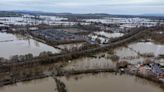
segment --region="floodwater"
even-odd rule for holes
[[[152,83],[148,81],[138,78],[126,75],[117,75],[109,73],[100,73],[102,74],[90,75],[92,74],[85,75],[81,75],[75,76],[68,78],[65,77],[61,78],[61,82],[62,80],[64,84],[65,82],[66,88],[67,88],[69,92],[164,92],[164,90]]]
[[[71,61],[68,61],[71,63],[69,64],[62,69],[66,70],[81,70],[96,69],[114,69],[115,67],[115,63],[110,60],[110,59],[103,57],[96,56],[95,58],[90,57],[86,57],[79,59]]]
[[[154,60],[154,58],[159,56],[160,55],[164,55],[164,45],[160,44],[156,44],[152,42],[135,42],[137,43],[132,43],[127,46],[123,47],[118,47],[120,48],[115,49],[115,54],[120,57],[120,61],[127,61],[132,64],[136,64],[140,62],[141,63],[145,60],[149,59],[150,60]],[[156,57],[142,57],[138,54],[152,54]],[[157,60],[154,62],[163,62],[163,59],[159,59],[161,60]]]
[[[121,47],[115,50],[116,54],[121,57],[132,56],[137,56],[138,53],[143,54],[147,53],[151,53],[155,55],[156,56],[161,55],[159,54],[164,54],[164,45],[160,44],[156,44],[152,42],[135,42],[137,43],[133,43],[131,44],[126,47]]]
[[[122,61],[126,61],[132,64],[136,64],[141,63],[145,60],[147,59],[143,57],[140,57],[136,51],[127,47],[121,47],[116,49],[115,50],[115,55],[119,56],[120,57],[119,61],[121,62]]]
[[[102,31],[100,32],[96,32],[94,33],[100,35],[104,36],[108,38],[115,38],[120,37],[124,35],[123,33],[110,33]]]
[[[70,50],[74,48],[79,48],[85,43],[75,43],[73,44],[69,44],[59,45],[56,47],[63,49]]]
[[[0,88],[0,92],[58,92],[56,89],[56,84],[53,78],[50,77],[48,78],[35,80],[27,82],[23,82],[15,84],[16,85],[11,85],[5,86]]]
[[[129,47],[140,53],[152,53],[156,56],[158,56],[160,54],[164,54],[164,45],[156,44],[152,42],[139,42],[137,43],[136,43],[129,45]]]
[[[124,58],[122,57],[134,56],[138,56],[138,54],[130,49],[131,48],[123,47],[119,47],[121,48],[117,48],[115,51],[115,54],[118,56]]]
[[[14,55],[23,55],[31,53],[32,54],[35,56],[37,56],[42,52],[46,51],[50,51],[54,53],[58,53],[61,51],[57,49],[42,43],[32,39],[25,37],[24,37],[21,35],[16,35],[5,33],[0,33],[0,57],[8,58]]]
[[[125,75],[117,75],[110,73],[99,73],[101,74],[96,74],[92,75],[92,74],[79,75],[66,77],[63,77],[57,78],[66,85],[67,92],[164,92],[164,89],[160,88],[158,85],[143,79],[138,78],[133,76]],[[28,82],[20,83],[15,84],[17,85],[11,85],[3,87],[0,88],[0,92],[58,92],[57,89],[55,80],[53,78],[49,77],[50,78],[41,79]]]
[[[134,76],[126,75],[116,75],[113,73],[101,73],[97,74],[85,74],[73,76],[61,77],[56,78],[58,79],[65,84],[66,89],[70,92],[164,92],[164,89],[159,86],[159,85],[152,82]],[[14,54],[17,50],[20,51],[24,54],[26,52],[22,49],[28,49],[32,53],[36,52],[36,48],[40,50],[37,51],[44,50],[48,50],[52,51],[55,50],[55,49],[42,43],[36,41],[31,39],[28,39],[19,35],[15,35],[3,33],[0,33],[0,51],[4,51],[2,52],[7,53],[5,57],[12,55],[7,51],[10,50]],[[2,87],[0,87],[0,92],[58,92],[57,89],[55,80],[51,77],[48,78],[40,79],[27,82],[21,82],[14,85],[9,85]],[[71,61],[67,61],[70,63],[65,67],[62,69],[71,70],[77,69],[75,70],[99,69],[105,69],[114,68],[115,66],[116,60],[115,62],[111,60],[110,60],[109,56],[111,55],[107,54],[102,53],[104,54],[100,54],[93,56],[89,57],[85,57]],[[158,54],[162,54],[163,52],[163,45],[158,45],[151,43],[147,43],[137,42],[139,43],[135,43],[131,44],[127,47],[116,49],[115,54],[119,56],[123,56],[121,58],[132,56],[136,57],[138,56],[137,51],[141,51],[144,53],[153,52]],[[141,59],[139,56],[136,61],[137,61]],[[146,48],[140,50],[141,47]],[[132,59],[134,60],[129,61],[133,62],[136,60]],[[152,51],[148,50],[146,49],[151,49]],[[20,52],[19,53],[16,54],[20,54]],[[7,45],[2,45],[5,44]],[[145,44],[147,45],[142,45]]]

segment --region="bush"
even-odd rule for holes
[[[112,55],[111,57],[110,55],[110,59],[113,61],[119,61],[120,57],[116,55]]]

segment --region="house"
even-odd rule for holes
[[[140,65],[139,69],[138,70],[139,74],[141,74],[147,76],[152,75],[154,73],[151,71],[151,67],[150,67],[147,65]]]
[[[151,76],[151,75],[156,77],[160,79],[164,79],[164,71],[162,68],[161,70],[160,64],[156,63],[150,63],[148,64],[140,65],[138,68],[140,74],[146,75],[147,76]]]
[[[150,64],[149,64],[153,73],[157,76],[163,75],[164,73],[160,67],[160,64],[156,63],[152,63]]]

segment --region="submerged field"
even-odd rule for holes
[[[50,51],[54,53],[59,53],[60,51],[61,50],[52,47],[45,44],[32,39],[21,35],[12,34],[4,33],[0,33],[0,51],[3,53],[0,53],[0,57],[9,58],[12,56],[17,55],[23,55],[31,53],[32,54],[35,56],[37,56],[42,52],[46,51]]]
[[[83,75],[79,75],[66,77],[62,77],[58,78],[65,86],[65,89],[67,89],[67,92],[101,92],[99,91],[106,92],[110,92],[108,91],[117,92],[139,92],[163,92],[164,90],[161,88],[156,84],[149,81],[132,76],[124,75],[118,75],[106,73],[99,73],[101,74],[96,74],[92,75],[92,74]],[[51,77],[43,79],[42,79],[30,81],[28,82],[18,83],[14,85],[11,85],[3,87],[0,88],[0,92],[28,92],[32,91],[39,92],[58,92],[55,80]]]
[[[153,41],[146,42],[136,41],[132,42],[123,44],[117,47],[113,47],[104,51],[100,53],[92,53],[87,56],[74,59],[74,57],[67,57],[71,59],[65,60],[63,57],[63,63],[61,58],[60,60],[62,62],[55,63],[48,63],[44,65],[44,63],[40,63],[37,65],[27,65],[15,67],[11,67],[10,72],[1,73],[0,78],[2,82],[9,81],[11,80],[11,83],[18,81],[16,84],[2,87],[0,88],[0,92],[26,92],[33,91],[46,92],[44,91],[51,92],[56,92],[59,90],[58,85],[65,85],[61,86],[69,92],[101,92],[99,91],[107,92],[111,91],[114,92],[118,92],[122,91],[129,92],[136,91],[147,92],[145,91],[152,92],[164,92],[163,87],[157,83],[153,83],[153,82],[142,79],[138,77],[131,76],[127,74],[123,74],[118,71],[105,71],[111,73],[98,73],[102,70],[115,70],[119,67],[117,65],[121,62],[125,62],[131,65],[141,64],[147,61],[152,61],[158,63],[164,63],[164,59],[158,57],[164,55],[164,45],[159,43],[158,44]],[[19,35],[15,35],[4,33],[0,33],[0,46],[4,52],[2,57],[8,58],[14,54],[18,55],[22,55],[26,54],[31,53],[36,56],[41,52],[46,51],[50,51],[54,53],[60,53],[60,50],[34,40],[29,38],[23,37]],[[79,43],[77,44],[69,44],[57,45],[57,48],[64,49],[72,49],[76,47],[81,47],[84,43]],[[53,61],[47,56],[41,58],[46,58],[49,62]],[[39,79],[37,80],[26,82],[21,82],[26,80],[30,80],[35,79]],[[75,72],[77,73],[71,75],[70,71],[71,72]],[[59,76],[55,76],[55,79],[51,76],[58,75],[59,72]],[[66,71],[63,76],[62,73],[63,71]],[[119,36],[123,36],[120,33]],[[79,73],[81,75],[75,75]],[[103,46],[101,43],[100,47]],[[82,54],[87,54],[86,52]],[[42,80],[38,78],[43,78]],[[85,90],[78,90],[83,89]],[[61,77],[60,75],[61,72]]]

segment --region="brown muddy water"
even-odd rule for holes
[[[160,55],[164,55],[164,45],[160,44],[156,44],[152,42],[138,42],[130,44],[129,45],[124,47],[120,47],[114,50],[115,54],[120,57],[120,61],[128,61],[130,63],[134,64],[141,63],[145,60],[150,59],[148,60],[152,60],[156,62],[164,62],[164,59],[160,59],[156,60],[155,58],[159,56]],[[154,57],[142,57],[138,54],[150,54],[150,53],[154,55]]]
[[[29,38],[25,37],[21,35],[16,35],[5,33],[0,33],[0,57],[8,58],[14,55],[23,55],[31,53],[32,54],[35,56],[37,56],[42,52],[46,51],[50,51],[54,53],[58,53],[61,51],[57,49],[52,47],[45,44]]]
[[[96,69],[111,69],[115,68],[115,62],[112,62],[111,60],[104,57],[99,58],[99,55],[98,55],[94,58],[90,57],[86,57],[79,59],[71,61],[67,61],[71,63],[69,64],[62,69],[66,70],[81,70]]]
[[[138,42],[136,43],[131,44],[127,47],[131,48],[136,51],[140,53],[152,53],[156,56],[158,56],[160,54],[164,54],[164,45],[160,44],[156,44],[152,42]]]
[[[160,88],[158,85],[146,80],[138,78],[133,76],[125,75],[117,75],[110,73],[101,73],[99,74],[94,74],[96,75],[89,74],[72,76],[66,77],[62,77],[58,78],[60,81],[64,83],[68,92],[164,92],[164,89]],[[41,79],[27,82],[19,83],[15,84],[17,85],[11,85],[3,87],[0,88],[0,92],[58,92],[57,90],[56,83],[52,77],[48,77],[50,78]]]
[[[164,89],[162,88],[157,84],[140,78],[128,75],[116,75],[112,73],[101,73],[97,74],[85,74],[73,76],[62,77],[58,77],[59,80],[64,83],[68,92],[164,92]],[[58,50],[45,44],[36,41],[31,39],[28,39],[19,35],[15,35],[3,33],[0,33],[0,51],[5,53],[0,53],[0,56],[7,57],[17,54],[25,54],[30,52],[31,53],[35,55],[43,51],[51,51],[58,52]],[[118,48],[116,49],[114,54],[120,56],[120,60],[119,61],[127,60],[132,63],[142,61],[146,58],[137,57],[139,56],[136,52],[144,53],[148,53],[152,52],[156,55],[164,53],[164,46],[162,45],[158,45],[153,43],[149,43],[137,42],[139,43],[134,43],[127,46],[129,47],[124,47]],[[27,82],[21,82],[13,85],[9,85],[2,87],[0,87],[0,92],[58,92],[57,89],[55,80],[51,77],[47,77],[49,78],[40,79]],[[69,64],[62,69],[69,70],[75,70],[73,69],[80,70],[95,69],[114,68],[116,63],[116,61],[112,61],[109,57],[111,56],[107,53],[103,53],[90,57],[85,57],[78,59],[70,61],[68,61]],[[136,57],[134,58],[128,59],[130,58],[128,57]],[[46,68],[42,70],[46,72]]]
[[[85,43],[83,42],[79,43],[77,43],[69,44],[59,45],[56,47],[63,49],[70,50],[74,48],[79,48]]]
[[[132,56],[137,56],[139,52],[141,54],[147,53],[151,53],[155,55],[156,56],[161,55],[159,54],[164,54],[164,45],[160,44],[156,44],[152,42],[137,42],[135,43],[130,44],[126,47],[121,47],[115,50],[116,54],[121,57]]]

